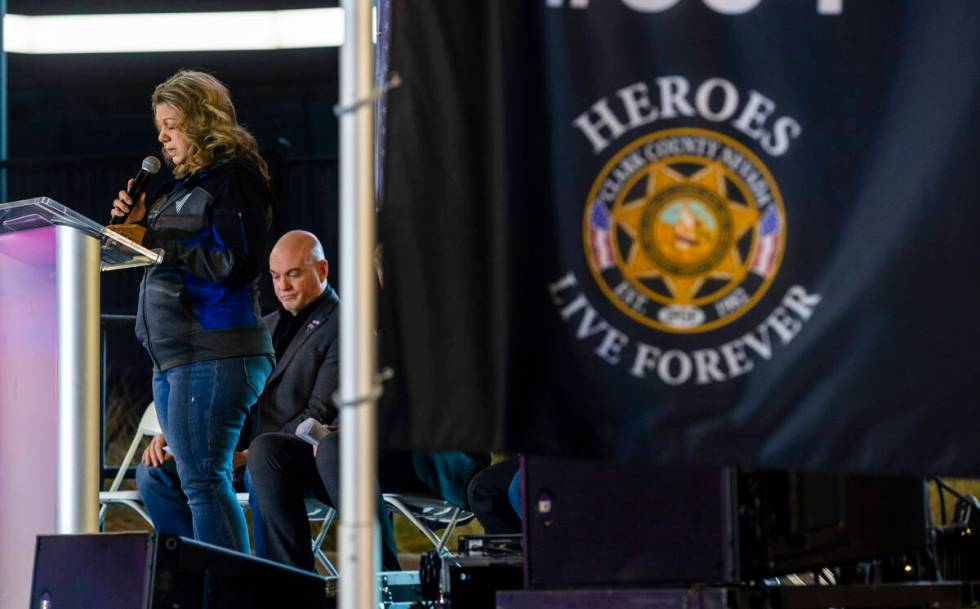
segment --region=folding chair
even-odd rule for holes
[[[322,550],[322,545],[336,517],[337,513],[335,509],[313,498],[306,498],[306,504],[307,516],[310,522],[322,521],[321,527],[316,537],[311,540],[312,548],[315,558],[331,576],[338,577],[338,572],[336,568]]]
[[[455,556],[446,546],[457,526],[465,524],[474,518],[474,514],[439,498],[430,496],[386,493],[382,495],[386,504],[404,517],[421,533],[431,542],[438,553],[444,556]],[[435,529],[443,529],[442,535],[436,534]]]
[[[456,555],[446,547],[456,527],[467,523],[474,518],[474,514],[439,498],[430,496],[384,493],[383,499],[387,506],[403,516],[422,534],[426,537],[440,555],[450,557]],[[314,499],[307,499],[307,511],[311,521],[318,519],[322,513],[323,524],[313,543],[314,555],[331,576],[338,576],[338,571],[322,551],[321,546],[336,516],[336,510]],[[435,533],[436,529],[443,529],[442,535]],[[317,506],[323,511],[317,512]]]
[[[137,450],[143,438],[148,436],[152,436],[162,433],[157,416],[154,403],[151,401],[145,410],[137,427],[136,433],[120,465],[117,473],[108,490],[99,493],[100,506],[99,519],[99,526],[100,530],[104,528],[107,507],[112,504],[120,504],[130,508],[139,514],[146,522],[152,526],[152,522],[149,516],[143,508],[141,497],[137,490],[118,490],[125,478]]]

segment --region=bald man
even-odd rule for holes
[[[251,484],[250,502],[254,513],[260,514],[261,540],[256,539],[256,551],[259,556],[308,570],[314,569],[304,498],[309,494],[339,509],[339,437],[336,431],[326,436],[315,447],[294,435],[297,426],[309,417],[332,426],[336,425],[337,412],[331,399],[338,386],[338,296],[327,284],[328,266],[319,243],[311,233],[292,231],[281,238],[270,255],[270,272],[281,309],[265,318],[273,339],[277,363],[258,402],[258,435],[250,445],[247,458]],[[381,531],[383,570],[390,571],[399,569],[391,524],[379,490],[377,494]]]
[[[275,293],[281,308],[264,318],[273,340],[277,363],[256,405],[257,415],[256,433],[279,432],[294,433],[297,426],[306,419],[312,417],[326,424],[332,424],[337,414],[332,403],[332,395],[338,385],[338,330],[339,298],[327,281],[329,266],[320,243],[312,233],[297,230],[285,233],[274,246],[269,259],[269,268]]]

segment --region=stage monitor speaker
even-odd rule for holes
[[[103,609],[197,609],[232,606],[236,609],[262,609],[284,607],[320,609],[328,606],[325,579],[315,574],[184,538],[152,532],[37,536],[30,609],[72,609],[88,607]]]
[[[725,583],[738,581],[737,563],[734,559],[733,504],[734,481],[730,470],[632,465],[626,466],[602,462],[530,457],[523,460],[525,515],[525,576],[530,587],[562,587],[588,585],[687,582]]]
[[[782,471],[739,472],[731,468],[699,469],[533,457],[524,458],[525,568],[527,585],[536,588],[599,585],[738,583],[794,573],[925,551],[928,541],[926,492],[923,480],[793,473]]]
[[[758,579],[784,574],[818,570],[825,566],[852,564],[858,561],[924,551],[928,545],[928,499],[925,482],[920,479],[830,475],[781,471],[740,472],[738,479],[738,498],[740,557],[743,577]]]

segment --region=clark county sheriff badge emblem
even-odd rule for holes
[[[744,315],[765,294],[779,268],[786,240],[786,220],[782,199],[774,179],[758,157],[732,138],[704,129],[684,128],[659,131],[637,139],[618,152],[604,167],[593,183],[584,212],[584,247],[593,276],[608,299],[626,315],[650,327],[673,333],[695,333],[719,328]]]

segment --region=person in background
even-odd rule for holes
[[[516,456],[498,462],[476,474],[469,483],[467,493],[470,507],[487,534],[513,534],[520,533],[522,529],[520,501],[520,480],[519,461]]]
[[[249,476],[253,485],[250,502],[258,514],[264,543],[256,542],[256,553],[262,557],[307,570],[314,570],[314,556],[311,548],[305,500],[308,493],[339,509],[339,433],[336,429],[337,412],[331,397],[338,387],[338,296],[327,284],[328,267],[320,243],[309,233],[294,231],[280,238],[270,257],[270,269],[277,297],[283,309],[267,318],[273,337],[279,362],[258,405],[259,434],[250,446],[247,457]],[[385,571],[399,570],[393,528],[381,495],[377,492],[379,521],[381,526],[382,566]],[[297,426],[310,416],[329,428],[330,432],[313,447],[295,434]]]
[[[261,320],[258,302],[258,279],[263,267],[273,203],[267,164],[260,156],[255,138],[239,122],[226,85],[207,73],[180,71],[154,89],[151,105],[163,155],[174,175],[160,188],[135,200],[122,190],[112,204],[112,216],[125,222],[109,227],[164,254],[162,263],[147,268],[140,286],[136,333],[154,363],[153,395],[160,424],[173,455],[181,489],[188,501],[194,539],[246,553],[249,547],[245,517],[232,488],[232,456],[246,419],[273,369],[273,341]]]

